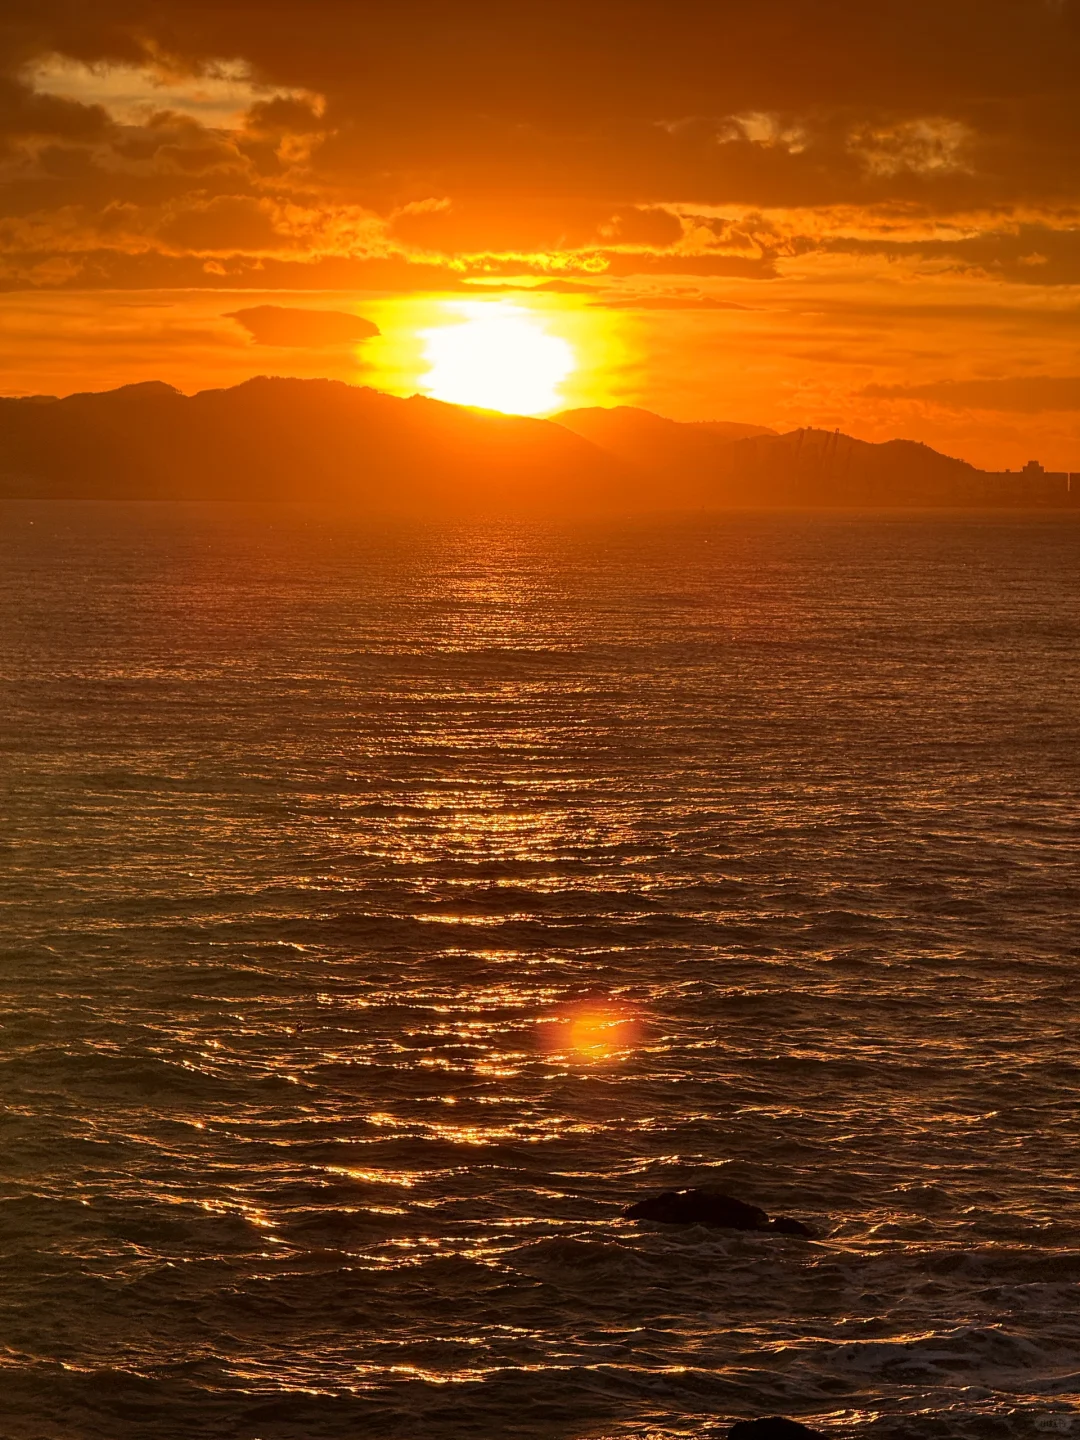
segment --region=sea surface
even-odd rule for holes
[[[570,527],[496,523],[394,528],[304,507],[7,504],[0,512],[0,1428],[3,1440],[670,1440],[764,1413],[795,1415],[832,1437],[914,1440],[1080,1434],[1080,646],[1080,520],[1051,513],[772,514]],[[815,1226],[817,1239],[632,1224],[619,1211],[645,1195],[705,1183]]]

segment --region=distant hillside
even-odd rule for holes
[[[763,427],[723,422],[677,423],[631,407],[569,411],[557,417],[560,423],[622,459],[643,464],[702,505],[786,504],[870,504],[941,503],[947,495],[956,503],[972,503],[978,488],[979,471],[965,462],[952,459],[915,442],[895,441],[876,446],[833,432],[802,430],[780,435]]]
[[[760,435],[770,435],[780,433],[769,427],[761,426],[738,422],[713,420],[709,421],[683,422],[687,429],[710,433],[726,440],[740,439]]]
[[[492,512],[560,514],[716,510],[735,507],[1070,504],[1080,502],[1080,476],[1072,492],[1068,476],[992,475],[912,441],[869,444],[838,433],[807,429],[780,435],[760,427],[724,422],[682,424],[630,407],[568,411],[555,421],[504,415],[415,397],[407,400],[334,380],[259,379],[190,397],[155,381],[98,394],[0,400],[0,498],[329,500],[387,514],[447,515]]]
[[[873,445],[833,431],[802,429],[781,435],[764,427],[723,422],[679,423],[630,407],[568,411],[557,417],[560,423],[626,462],[645,466],[653,477],[654,493],[668,497],[669,506],[702,509],[787,506],[1080,506],[1080,475],[1049,474],[1032,465],[1023,472],[984,472],[965,462],[939,453],[924,444],[899,439]]]
[[[968,504],[980,502],[981,472],[967,462],[943,455],[924,444],[899,439],[874,445],[836,432],[802,429],[787,434],[743,439],[730,445],[721,467],[721,484],[740,494],[748,488],[767,490],[775,503],[794,504],[822,503],[847,505]]]
[[[0,400],[0,497],[98,498],[331,499],[381,511],[426,513],[475,509],[585,509],[618,505],[627,490],[625,467],[612,456],[561,427],[545,421],[469,409],[419,397],[405,399],[335,381],[258,378],[230,389],[206,391],[189,398],[167,385],[153,382],[63,399]]]
[[[748,437],[776,434],[764,427],[725,422],[680,423],[634,407],[580,409],[564,412],[554,417],[559,424],[629,463],[668,473],[675,472],[694,477],[714,473],[723,463],[731,442]]]

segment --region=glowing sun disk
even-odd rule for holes
[[[539,318],[517,307],[468,302],[454,306],[464,316],[460,321],[421,332],[430,369],[422,384],[427,393],[438,400],[518,414],[541,414],[560,408],[559,386],[578,366],[570,343],[547,332]]]

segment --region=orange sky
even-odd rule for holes
[[[158,377],[190,391],[262,374],[329,375],[408,394],[429,382],[423,334],[454,320],[460,301],[485,299],[573,347],[578,367],[561,385],[560,404],[637,403],[679,419],[728,418],[788,428],[811,422],[871,439],[913,437],[988,467],[1043,462],[1080,471],[1080,86],[1080,6],[1073,0],[774,0],[770,3],[447,3],[266,0],[260,2],[8,0],[0,24],[0,393],[63,393]]]

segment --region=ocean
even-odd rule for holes
[[[1078,991],[1080,516],[997,512],[744,514],[597,524],[378,525],[320,508],[27,503],[0,507],[0,1432],[5,1440],[675,1440],[763,1413],[792,1415],[835,1439],[940,1440],[1080,1432],[1080,995]],[[624,1206],[665,1189],[706,1184],[814,1226],[818,1239],[638,1224],[619,1218]]]

